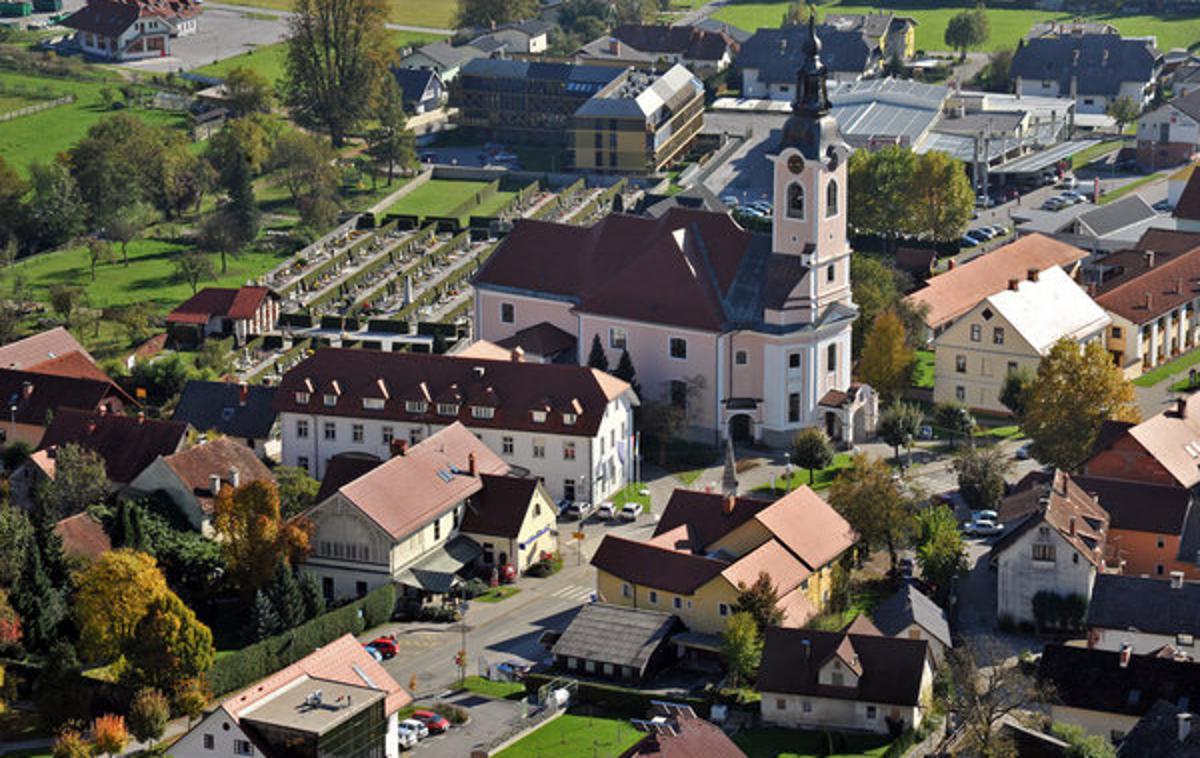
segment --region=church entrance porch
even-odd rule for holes
[[[831,390],[819,401],[818,406],[826,434],[834,441],[846,447],[866,441],[875,435],[878,416],[878,399],[870,385],[852,384],[846,391]]]

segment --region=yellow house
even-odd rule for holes
[[[513,565],[519,574],[538,561],[543,553],[553,552],[556,547],[555,527],[556,517],[552,501],[544,486],[537,479],[487,475],[481,476],[482,490],[466,505],[460,527],[460,532],[482,546],[481,560],[484,565],[495,566]]]
[[[591,561],[597,570],[597,590],[601,599],[612,604],[669,612],[679,617],[693,634],[716,635],[722,632],[742,587],[752,584],[765,572],[778,593],[785,626],[798,627],[825,610],[832,594],[833,570],[838,559],[855,544],[857,536],[846,521],[808,487],[802,487],[775,502],[676,489],[650,541],[642,542],[607,535]]]

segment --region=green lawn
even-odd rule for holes
[[[186,248],[176,243],[151,239],[131,242],[129,246],[130,265],[126,267],[120,263],[118,246],[116,262],[98,266],[96,280],[92,282],[86,248],[78,247],[41,254],[27,258],[6,269],[0,277],[0,291],[10,292],[13,277],[19,272],[24,275],[33,298],[44,302],[48,301],[49,286],[56,284],[78,284],[86,289],[90,306],[99,308],[142,302],[150,302],[165,308],[173,307],[193,295],[187,283],[178,283],[173,280],[174,267],[171,259],[173,254]],[[217,281],[202,282],[201,286],[239,286],[278,265],[284,259],[273,253],[253,251],[229,260],[228,274],[219,274],[219,260],[213,255],[214,268],[218,271]]]
[[[457,8],[457,0],[387,0],[389,11],[388,20],[395,23],[443,29],[451,29],[455,27],[454,18]],[[231,4],[290,11],[293,6],[292,0],[229,0]]]
[[[522,699],[525,692],[525,687],[522,683],[492,681],[479,676],[468,676],[465,681],[465,688],[469,691],[496,699]]]
[[[933,389],[934,385],[935,369],[935,353],[931,350],[915,350],[916,364],[913,383],[915,387],[925,389]]]
[[[572,758],[586,756],[590,758],[616,758],[645,735],[635,730],[628,721],[602,717],[590,717],[567,713],[546,724],[497,754],[495,758]]]
[[[1186,48],[1200,41],[1200,25],[1195,17],[1159,17],[1147,15],[1115,16],[1102,15],[1090,17],[1114,24],[1124,34],[1130,36],[1155,35],[1160,50],[1182,47]],[[910,0],[886,6],[888,11],[913,17],[917,21],[916,48],[925,51],[947,50],[944,40],[944,33],[950,18],[965,9],[974,8],[973,2],[954,6],[942,6]],[[1014,48],[1035,22],[1050,20],[1069,20],[1077,14],[1031,9],[987,8],[990,27],[990,39],[982,48],[988,50]],[[722,6],[713,17],[753,33],[759,27],[778,27],[789,3],[785,2],[741,3]],[[846,3],[834,3],[821,6],[821,13],[868,13],[877,11],[879,7]]]
[[[833,482],[840,470],[850,468],[852,463],[852,456],[848,453],[839,453],[834,456],[833,462],[829,467],[815,471],[815,485],[810,479],[810,475],[807,469],[797,469],[792,473],[790,489],[795,489],[801,485],[808,485],[816,490],[828,488]],[[776,477],[775,483],[779,490],[774,489],[771,484],[761,486],[755,489],[755,493],[768,494],[782,491],[785,487],[785,477]]]
[[[508,598],[520,592],[520,588],[509,585],[504,585],[489,589],[484,593],[473,598],[473,600],[490,603],[496,603]]]
[[[1114,138],[1101,142],[1073,155],[1071,159],[1073,170],[1086,166],[1100,158],[1109,154],[1119,149],[1123,145],[1123,140]]]
[[[644,495],[639,492],[645,485],[641,483],[629,483],[620,491],[614,494],[611,499],[615,507],[619,509],[627,503],[632,502],[636,502],[643,505],[645,514],[650,512],[650,499],[649,495]]]
[[[831,758],[850,758],[864,756],[881,756],[886,750],[891,741],[886,735],[849,734],[794,730],[778,728],[758,728],[740,732],[733,737],[733,741],[751,758],[805,758],[820,756]]]
[[[685,487],[689,487],[704,473],[705,469],[690,469],[692,470],[679,471],[674,473],[675,477],[681,481]]]
[[[426,182],[388,208],[386,213],[413,214],[421,217],[430,216],[441,216],[449,214],[453,209],[475,197],[480,190],[487,186],[487,182],[473,181],[443,180],[434,179]]]
[[[45,93],[50,98],[74,93],[76,102],[0,123],[0,153],[19,170],[25,171],[34,160],[50,160],[58,153],[68,149],[81,139],[90,127],[101,119],[115,112],[103,109],[99,92],[106,84],[101,81],[81,81],[52,77],[41,77],[0,71],[0,83],[7,85],[24,85]],[[132,109],[123,112],[132,113],[148,123],[184,127],[187,115],[156,110]]]
[[[482,203],[475,209],[471,211],[470,215],[484,217],[488,217],[498,215],[516,196],[517,192],[498,191],[493,196]]]
[[[1175,374],[1186,371],[1200,362],[1200,349],[1195,349],[1169,362],[1162,364],[1132,380],[1133,385],[1143,387],[1153,386]],[[1187,381],[1185,377],[1177,386],[1186,387]]]
[[[0,114],[5,114],[42,101],[39,99],[35,99],[13,94],[4,94],[0,93]]]
[[[246,67],[256,70],[274,83],[283,77],[286,53],[286,43],[280,42],[274,44],[259,46],[249,49],[245,53],[228,58],[197,68],[194,72],[202,75],[216,77],[223,77],[232,69],[238,67]],[[423,45],[441,38],[437,35],[422,33],[398,31],[391,31],[390,35],[393,45],[397,48],[411,46]]]

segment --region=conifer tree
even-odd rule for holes
[[[255,595],[249,622],[246,628],[250,643],[257,642],[272,636],[280,630],[280,623],[273,606],[265,592],[259,590]]]
[[[299,576],[300,586],[304,601],[306,620],[310,620],[324,613],[326,609],[326,601],[320,584],[316,574],[301,572]]]
[[[291,568],[285,562],[280,561],[277,566],[275,576],[268,590],[270,600],[281,630],[291,629],[304,622],[306,609],[304,597],[299,583]]]
[[[597,333],[594,337],[589,356],[587,365],[592,368],[607,372],[609,371],[609,365],[607,357],[599,336]]]

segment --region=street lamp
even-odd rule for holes
[[[465,681],[467,665],[467,642],[466,638],[467,634],[466,615],[469,609],[469,604],[464,598],[459,604],[461,635],[462,641],[459,653],[456,657],[460,670],[460,687],[465,687]]]
[[[15,417],[18,407],[16,403],[12,403],[10,406],[10,416],[11,420],[10,427],[10,434],[9,445],[16,441],[15,421]]]
[[[790,488],[793,469],[790,459],[790,454],[785,452],[785,465],[784,469],[785,479],[785,494],[790,493]]]

